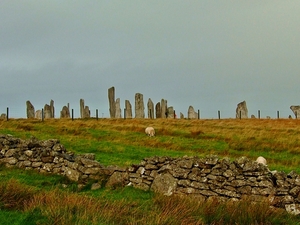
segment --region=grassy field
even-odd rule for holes
[[[259,156],[265,157],[271,170],[294,171],[300,173],[298,166],[300,162],[300,120],[294,120],[282,119],[278,120],[250,119],[207,120],[141,119],[88,119],[84,120],[50,119],[44,121],[19,119],[12,119],[0,121],[0,133],[13,135],[17,137],[26,139],[34,136],[40,139],[59,139],[66,149],[78,153],[95,153],[97,160],[104,165],[111,165],[128,166],[140,162],[143,158],[151,156],[204,156],[212,154],[233,159],[242,156],[246,156],[254,160]],[[288,215],[282,211],[278,212],[269,208],[266,203],[254,207],[246,200],[240,203],[223,203],[217,202],[205,203],[189,199],[184,199],[177,197],[164,197],[153,193],[127,188],[119,190],[109,190],[102,188],[96,191],[90,191],[89,187],[79,191],[76,185],[59,176],[37,174],[31,171],[24,171],[0,167],[0,220],[8,224],[158,224],[298,224],[299,218]],[[144,130],[148,126],[153,126],[156,131],[156,136],[151,138],[145,135]],[[68,184],[67,188],[63,188],[64,184]]]

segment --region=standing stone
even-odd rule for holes
[[[161,118],[167,118],[168,117],[167,106],[167,100],[162,99],[161,102]]]
[[[236,111],[236,118],[239,119],[248,118],[248,111],[246,103],[246,101],[242,101],[244,102],[240,102],[237,106]]]
[[[2,113],[0,117],[1,120],[2,118],[2,120],[7,118],[5,113]]]
[[[173,106],[171,106],[167,108],[167,112],[168,118],[175,118],[175,112]]]
[[[129,100],[125,100],[125,116],[124,114],[125,118],[130,118],[131,120],[132,116],[132,106]]]
[[[135,118],[145,118],[144,106],[143,95],[140,93],[136,93],[135,96]]]
[[[37,110],[35,113],[35,118],[40,119],[42,119],[42,110]]]
[[[295,118],[299,118],[300,116],[300,106],[299,105],[297,106],[290,106],[290,108],[293,112],[295,116]]]
[[[188,111],[188,119],[197,119],[198,115],[198,113],[196,113],[193,107],[194,106],[189,106]]]
[[[83,112],[83,117],[81,118],[90,118],[90,111],[88,106],[85,106]]]
[[[55,117],[55,113],[54,102],[53,100],[50,101],[50,105],[51,117],[49,118],[54,118]]]
[[[154,119],[154,104],[151,99],[150,97],[148,100],[147,106],[148,110],[148,118],[153,119]]]
[[[50,105],[46,104],[45,103],[44,110],[44,118],[46,119],[51,118],[51,109]]]
[[[34,118],[35,116],[35,111],[34,107],[31,103],[30,101],[26,101],[27,113],[27,118]]]
[[[180,119],[184,119],[184,114],[180,112]]]
[[[70,112],[68,107],[67,106],[63,106],[63,107],[60,113],[60,118],[70,118]]]
[[[120,103],[120,98],[117,98],[115,104],[115,118],[122,118],[121,110]]]
[[[155,107],[156,113],[156,118],[161,118],[161,107],[160,102],[158,102]]]
[[[116,111],[115,106],[115,89],[116,88],[112,87],[108,89],[108,94],[109,106],[110,118],[115,118]]]
[[[80,114],[81,118],[84,118],[84,106],[85,108],[84,103],[84,99],[80,99]]]

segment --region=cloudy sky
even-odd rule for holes
[[[116,98],[120,98],[122,109],[126,100],[130,101],[134,109],[134,93],[143,93],[145,105],[150,97],[155,104],[163,98],[168,100],[168,106],[173,106],[178,115],[180,111],[186,116],[189,105],[200,111],[203,118],[217,118],[219,109],[223,118],[235,117],[235,110],[238,103],[246,99],[249,115],[261,110],[261,117],[270,116],[275,118],[279,109],[281,117],[287,117],[293,112],[288,108],[292,105],[300,105],[299,89],[300,79],[300,0],[225,0],[188,0],[151,0],[147,1],[135,0],[77,0],[0,0],[0,113],[5,113],[8,106],[10,111],[10,117],[26,117],[26,101],[30,100],[37,111],[54,99],[57,118],[62,107],[68,103],[75,113],[75,117],[79,117],[79,101],[82,97],[94,116],[97,108],[100,116],[109,117],[108,96],[108,88],[115,86]]]

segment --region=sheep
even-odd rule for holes
[[[155,131],[153,127],[148,127],[145,129],[145,133],[149,136],[151,137],[155,136]]]
[[[264,165],[267,165],[267,162],[265,158],[261,156],[259,156],[256,160],[257,163],[260,163]]]

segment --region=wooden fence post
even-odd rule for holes
[[[74,119],[74,109],[72,109],[72,122]]]
[[[258,110],[258,117],[260,120],[260,110]]]
[[[98,109],[96,109],[96,118],[98,121]]]
[[[44,121],[44,109],[42,107],[42,121]]]
[[[218,111],[218,118],[220,119],[221,118],[220,111],[219,109]]]
[[[277,118],[278,120],[280,116],[279,115],[279,111],[277,111]]]
[[[9,107],[7,107],[7,111],[6,118],[8,122],[9,119]]]
[[[200,110],[198,110],[198,119],[200,119]]]

